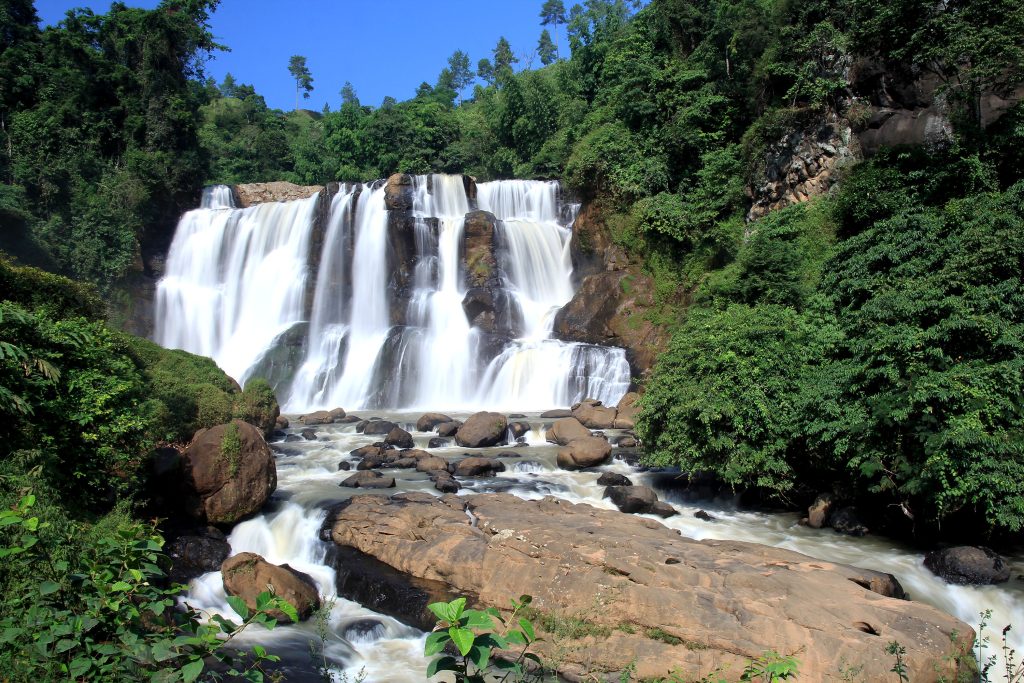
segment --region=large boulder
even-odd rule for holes
[[[387,179],[384,194],[385,207],[389,210],[407,211],[413,209],[414,196],[413,179],[411,175],[407,174],[393,174]]]
[[[600,437],[587,436],[569,441],[567,445],[557,451],[556,462],[559,467],[565,469],[578,469],[597,466],[607,462],[611,454],[611,446],[608,441]]]
[[[587,438],[591,436],[590,430],[586,428],[574,417],[567,417],[556,420],[549,429],[546,430],[545,437],[546,441],[560,445],[566,445],[571,441],[575,439]]]
[[[616,409],[602,406],[601,402],[593,399],[586,399],[572,408],[572,414],[581,424],[590,429],[611,429],[616,418]]]
[[[413,439],[410,433],[396,426],[389,431],[384,441],[387,444],[403,449],[411,449],[414,445]]]
[[[311,614],[320,607],[320,600],[317,588],[310,578],[286,565],[273,565],[257,554],[245,552],[231,557],[224,561],[220,568],[223,578],[224,589],[228,594],[242,598],[250,610],[256,610],[256,598],[260,593],[270,590],[278,597],[289,603],[296,609],[300,622],[308,619]],[[284,624],[292,621],[284,613],[278,610],[272,610],[269,615]]]
[[[460,447],[479,448],[499,445],[505,442],[507,426],[507,418],[502,414],[491,412],[478,412],[469,417],[466,421],[458,430],[455,435],[456,442]]]
[[[428,473],[438,471],[443,471],[447,472],[448,466],[448,461],[443,458],[436,456],[427,456],[429,457],[417,458],[416,470],[420,472],[424,472]]]
[[[457,420],[452,420],[454,421],[439,424],[435,429],[440,437],[454,437],[457,432],[463,423]]]
[[[603,498],[610,498],[619,510],[626,513],[647,514],[654,514],[664,517],[674,516],[677,512],[672,506],[659,500],[654,490],[647,486],[631,485],[613,485],[606,488],[603,494]]]
[[[623,486],[633,486],[632,481],[624,475],[612,472],[604,472],[599,477],[597,481],[598,486],[612,487]]]
[[[231,524],[259,510],[277,487],[276,464],[271,450],[259,429],[237,418],[230,423],[198,431],[182,455],[181,461],[184,489],[184,501],[186,512],[195,518],[215,524]]]
[[[362,433],[369,435],[387,435],[398,426],[394,423],[386,420],[368,420],[363,428]]]
[[[415,580],[442,581],[458,594],[472,596],[475,604],[507,611],[509,597],[529,593],[540,618],[532,620],[545,640],[537,642],[537,653],[547,661],[557,652],[565,678],[580,680],[586,671],[621,672],[633,663],[637,679],[662,679],[674,670],[683,680],[696,680],[718,667],[736,672],[768,650],[799,654],[801,681],[839,681],[843,668],[856,662],[863,680],[889,680],[893,660],[884,654],[885,643],[896,640],[907,650],[903,658],[910,681],[929,683],[956,677],[954,657],[960,646],[949,637],[958,631],[961,642],[971,642],[974,633],[968,625],[927,604],[894,599],[869,590],[872,585],[894,583],[887,575],[812,558],[789,550],[735,541],[689,539],[653,520],[548,498],[531,502],[506,494],[437,497],[426,493],[405,493],[392,496],[357,496],[335,514],[329,535],[336,544],[369,554]],[[574,638],[568,648],[544,626],[582,619],[591,635]],[[648,636],[654,628],[678,641]]]
[[[263,203],[282,202],[306,199],[323,191],[324,186],[302,186],[284,181],[275,181],[273,182],[241,184],[234,186],[234,193],[240,207],[245,208]]]
[[[438,413],[429,412],[424,414],[417,420],[415,428],[417,432],[428,432],[432,431],[440,424],[452,422],[452,418],[446,415]]]
[[[818,495],[808,509],[808,526],[815,528],[822,528],[828,525],[830,515],[836,503],[835,496],[830,493],[824,493]]]
[[[572,412],[568,409],[552,409],[541,413],[540,417],[544,419],[556,419],[572,417]]]
[[[503,471],[506,469],[504,464],[499,460],[493,458],[479,457],[469,457],[458,461],[455,465],[454,475],[459,477],[466,476],[490,476],[497,472]]]
[[[394,488],[396,485],[395,478],[382,475],[381,473],[374,470],[367,469],[358,471],[348,477],[339,484],[339,486],[353,488],[379,489],[388,488]]]
[[[1010,567],[1004,558],[989,548],[981,546],[958,546],[936,551],[927,554],[924,561],[925,566],[933,573],[950,583],[963,585],[978,584],[994,584],[1008,581],[1011,573]]]

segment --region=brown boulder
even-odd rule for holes
[[[230,423],[198,431],[181,458],[185,493],[186,511],[194,517],[216,524],[231,524],[259,510],[277,487],[276,464],[271,450],[259,429],[237,418]]]
[[[612,427],[616,417],[616,409],[602,406],[600,401],[596,401],[592,399],[586,399],[572,409],[572,415],[584,426],[591,429],[607,429]]]
[[[305,199],[324,190],[324,186],[302,186],[283,181],[274,182],[241,184],[234,186],[235,193],[239,201],[239,206],[245,208],[264,203],[291,201]]]
[[[415,428],[417,432],[428,432],[432,431],[440,424],[452,422],[452,418],[444,414],[428,412],[421,416],[417,421]]]
[[[499,460],[493,458],[479,457],[469,457],[456,462],[454,476],[490,476],[497,472],[503,471],[506,469],[504,464]]]
[[[416,470],[420,472],[430,472],[443,470],[447,472],[448,462],[443,458],[435,456],[427,456],[429,457],[417,458]]]
[[[369,420],[366,423],[362,431],[363,434],[368,435],[386,435],[398,426],[394,423],[386,420]]]
[[[323,410],[300,416],[299,421],[303,424],[308,426],[313,425],[329,424],[333,423],[335,418],[329,411]]]
[[[411,434],[397,426],[389,431],[384,441],[386,444],[396,446],[397,448],[408,449],[413,448],[414,444]]]
[[[587,437],[574,439],[558,451],[556,461],[559,467],[565,469],[577,469],[597,466],[607,461],[611,454],[611,446],[608,441],[600,437]]]
[[[822,528],[828,525],[829,517],[835,505],[835,497],[829,493],[824,493],[817,496],[814,501],[808,509],[808,526],[815,528]]]
[[[296,609],[300,621],[306,620],[321,604],[317,588],[309,577],[294,570],[287,565],[273,565],[257,554],[245,552],[226,559],[220,567],[225,591],[230,595],[241,597],[251,611],[256,609],[256,598],[260,593],[270,590],[278,597],[286,601]],[[284,613],[278,610],[273,610],[268,614],[280,622],[287,623],[291,621]]]
[[[395,477],[387,477],[376,471],[367,469],[358,471],[341,482],[338,486],[353,488],[370,488],[374,489],[391,488],[396,486]]]
[[[412,209],[414,198],[413,179],[411,175],[405,174],[393,174],[387,179],[384,192],[384,197],[385,205],[388,210],[395,210],[404,211]]]
[[[436,431],[440,437],[453,437],[457,432],[463,423],[457,420],[453,420],[453,421],[437,425]]]
[[[556,420],[546,432],[545,437],[546,441],[560,445],[567,445],[571,440],[590,437],[591,433],[574,417],[569,417]]]
[[[556,419],[572,417],[572,412],[568,409],[553,409],[541,413],[539,417],[546,419]]]
[[[637,403],[640,395],[636,392],[628,392],[620,399],[616,407],[616,417],[619,419],[626,419],[634,421],[640,409]]]
[[[469,417],[456,433],[455,438],[457,444],[463,447],[478,448],[494,446],[504,443],[507,429],[507,418],[502,414],[491,412],[478,412]]]
[[[801,681],[841,681],[844,667],[856,662],[863,680],[889,680],[893,660],[884,654],[885,643],[896,640],[906,649],[904,661],[910,681],[929,683],[955,677],[953,631],[971,643],[974,631],[966,624],[926,604],[889,598],[869,590],[873,578],[887,575],[815,559],[787,550],[743,542],[689,539],[653,520],[548,498],[533,502],[505,494],[436,497],[422,492],[391,496],[356,496],[338,514],[330,530],[333,542],[365,552],[411,577],[444,582],[460,595],[472,595],[479,606],[508,610],[508,597],[531,593],[534,607],[541,615],[584,621],[592,634],[570,639],[545,631],[536,652],[547,661],[557,652],[563,673],[575,680],[590,672],[619,672],[634,662],[636,678],[663,678],[672,670],[685,680],[699,679],[718,667],[736,672],[768,650],[799,654]],[[682,641],[675,645],[647,636],[655,628]],[[546,621],[534,618],[534,625],[543,632]]]

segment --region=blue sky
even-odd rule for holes
[[[293,109],[296,89],[286,67],[292,54],[306,55],[314,80],[314,92],[299,106],[319,111],[328,102],[334,110],[340,103],[339,91],[346,80],[352,82],[363,104],[378,105],[386,94],[401,100],[410,98],[423,80],[434,84],[449,55],[458,48],[469,53],[474,70],[478,59],[489,56],[500,35],[505,35],[517,55],[534,52],[541,30],[538,16],[543,0],[392,0],[387,3],[341,0],[222,0],[210,23],[217,40],[232,50],[216,54],[205,70],[219,82],[228,71],[241,83],[252,83],[272,108]],[[110,0],[35,0],[43,26],[59,22],[69,8],[88,7],[101,14],[109,9]],[[153,8],[158,0],[127,0],[127,5]],[[564,25],[557,37],[563,54],[567,53]]]

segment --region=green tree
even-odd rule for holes
[[[238,93],[238,85],[232,74],[229,71],[225,76],[218,88],[223,97],[236,97]]]
[[[499,85],[507,81],[513,75],[513,65],[519,61],[512,51],[510,44],[504,36],[501,36],[493,51],[494,63],[494,79]]]
[[[343,105],[352,105],[359,106],[359,98],[353,85],[349,81],[345,81],[340,91],[341,100]]]
[[[479,60],[477,67],[477,76],[488,85],[493,85],[495,76],[494,67],[489,58],[483,58]]]
[[[448,59],[448,70],[450,74],[450,78],[451,86],[458,95],[461,104],[462,99],[462,92],[466,87],[472,83],[474,77],[471,68],[468,54],[460,50],[456,50]]]
[[[544,29],[540,36],[537,49],[538,56],[542,64],[546,66],[554,62],[557,58],[557,54],[555,46],[552,42],[551,37],[547,29]]]
[[[541,26],[552,26],[555,33],[554,60],[559,57],[557,38],[558,38],[558,27],[567,21],[565,8],[562,0],[546,0],[540,12]],[[544,35],[548,35],[547,43],[550,43],[552,39],[545,28],[541,38],[542,44],[544,43]],[[543,61],[545,52],[540,51],[542,61]],[[548,64],[551,62],[542,62]]]
[[[313,88],[313,79],[306,62],[306,57],[298,55],[293,55],[289,61],[288,69],[296,84],[296,104],[295,109],[299,110],[299,95],[301,90],[303,98],[308,99]]]

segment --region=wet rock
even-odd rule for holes
[[[828,493],[823,493],[818,495],[808,509],[807,525],[813,528],[822,528],[828,526],[829,522],[829,517],[836,502],[834,494]]]
[[[288,428],[290,423],[286,417],[282,415],[278,415],[275,421],[275,429],[279,430],[283,430]]]
[[[529,423],[524,421],[517,421],[509,423],[508,427],[514,439],[519,439],[531,431],[531,427]]]
[[[586,399],[579,404],[573,407],[572,414],[583,426],[592,429],[606,429],[611,428],[616,416],[616,412],[614,408],[609,408],[601,405],[601,402],[593,399]]]
[[[361,471],[377,469],[383,466],[386,461],[385,453],[378,449],[375,453],[369,453],[363,457],[356,467],[357,470]]]
[[[367,643],[376,641],[384,637],[387,633],[383,624],[377,620],[371,619],[360,619],[345,626],[342,632],[342,637],[350,641],[366,642]]]
[[[328,411],[321,410],[305,415],[301,416],[298,418],[301,423],[308,426],[315,425],[330,424],[334,422],[335,417]]]
[[[717,521],[716,518],[709,513],[704,510],[699,510],[694,513],[694,517],[703,521],[710,522]]]
[[[497,272],[497,262],[495,254],[495,238],[497,219],[492,213],[478,210],[467,213],[464,220],[464,243],[462,263],[462,270],[466,275],[468,288],[484,286]]]
[[[392,488],[396,486],[395,477],[387,477],[376,471],[372,470],[360,471],[346,478],[339,486],[353,488],[369,488],[373,489],[388,488]]]
[[[964,585],[980,585],[1001,583],[1009,580],[1011,574],[1010,567],[1004,558],[989,548],[981,546],[957,546],[927,553],[924,563],[929,570],[949,583]]]
[[[222,562],[230,555],[230,546],[223,533],[214,527],[208,527],[195,533],[179,536],[166,545],[166,552],[173,564],[170,574],[172,581],[184,583],[205,573],[219,570]]]
[[[601,497],[610,498],[619,510],[626,513],[647,513],[651,511],[652,506],[658,502],[657,494],[650,487],[644,486],[633,485],[629,486],[608,486]]]
[[[413,177],[408,174],[393,174],[387,179],[385,187],[384,196],[385,207],[389,210],[406,211],[413,209],[414,197]]]
[[[555,409],[546,411],[540,414],[540,417],[546,419],[555,419],[572,417],[572,412],[568,409]]]
[[[335,424],[345,424],[358,423],[363,422],[361,418],[355,415],[346,415],[345,417],[335,420]]]
[[[598,486],[603,486],[607,487],[614,486],[633,486],[632,481],[624,475],[612,472],[603,472],[596,482]]]
[[[440,437],[454,437],[463,423],[457,420],[450,422],[441,424],[437,426],[437,432]]]
[[[635,421],[636,417],[639,412],[639,407],[637,403],[640,395],[636,392],[627,392],[619,401],[616,407],[616,419]]]
[[[316,430],[311,428],[306,428],[308,429],[303,429],[300,433],[303,439],[308,440],[316,440],[317,436]]]
[[[386,435],[398,426],[392,422],[385,420],[371,420],[367,421],[362,432],[367,435]]]
[[[272,182],[238,184],[233,187],[239,207],[245,208],[264,203],[290,201],[308,198],[323,191],[324,187],[319,185],[303,186],[284,181],[274,181]]]
[[[508,415],[509,419],[519,419],[528,417],[524,414],[518,413],[512,413]]]
[[[454,421],[449,416],[438,413],[428,412],[423,415],[417,420],[416,427],[416,431],[423,432],[429,432],[434,430],[438,425]]]
[[[405,449],[397,452],[397,457],[402,458],[413,458],[418,461],[423,458],[434,457],[431,453],[420,449]]]
[[[582,438],[574,439],[558,451],[556,458],[557,465],[564,469],[578,469],[597,466],[606,462],[611,455],[611,445],[603,438],[589,436]]]
[[[449,446],[452,442],[448,439],[439,437],[434,437],[429,440],[428,445],[429,448],[441,448]]]
[[[671,517],[677,515],[678,511],[669,503],[663,501],[659,501],[650,506],[649,513],[665,518]]]
[[[410,433],[396,426],[388,432],[385,443],[399,448],[408,449],[414,447],[414,442]]]
[[[400,458],[386,462],[386,468],[403,469],[410,469],[415,468],[417,464],[417,459],[410,457]]]
[[[286,434],[283,440],[287,443],[291,443],[303,441],[303,437],[297,434]]]
[[[579,439],[591,437],[591,432],[585,427],[574,417],[567,417],[555,421],[550,428],[546,430],[545,437],[546,441],[564,446],[574,439]]]
[[[829,522],[835,532],[853,536],[862,536],[868,534],[869,530],[860,520],[854,507],[844,507],[831,515]]]
[[[455,440],[457,444],[464,447],[477,448],[495,446],[504,442],[505,435],[507,428],[507,420],[504,415],[498,413],[482,411],[470,416],[455,434]]]
[[[273,454],[259,429],[236,418],[231,423],[197,431],[190,445],[181,456],[183,482],[186,490],[184,498],[185,511],[195,518],[217,524],[231,524],[260,509],[277,486],[276,466]]]
[[[306,619],[321,606],[318,591],[314,582],[306,575],[294,570],[287,565],[273,565],[257,554],[251,553],[240,553],[224,561],[220,568],[223,578],[224,589],[230,595],[241,597],[251,611],[256,609],[256,597],[269,589],[296,609],[300,622]],[[283,624],[291,621],[283,612],[272,610],[269,615]]]
[[[435,485],[435,489],[443,493],[457,493],[461,488],[460,484],[446,471],[442,472],[438,471],[432,477]]]
[[[634,662],[636,678],[658,678],[675,669],[684,680],[697,680],[715,666],[740,670],[767,650],[800,652],[801,681],[833,680],[843,663],[858,662],[862,680],[888,680],[893,660],[878,654],[886,642],[897,639],[907,650],[904,660],[912,680],[928,683],[954,676],[956,646],[948,636],[954,629],[967,641],[974,637],[969,626],[925,603],[896,600],[870,591],[869,586],[886,575],[818,560],[784,549],[743,542],[687,539],[655,520],[549,498],[530,502],[505,493],[445,497],[424,493],[403,493],[392,496],[357,496],[332,519],[329,536],[341,549],[351,547],[385,561],[412,579],[440,581],[480,607],[507,608],[508,595],[532,594],[535,604],[557,616],[587,615],[586,620],[614,635],[607,638],[585,639],[583,646],[561,649],[565,669],[619,671]],[[650,639],[646,634],[653,627],[700,646],[697,650]],[[550,660],[560,643],[540,626],[544,640],[537,643],[538,655]],[[614,630],[628,613],[635,633]],[[873,636],[856,624],[865,624],[884,638]],[[601,610],[593,609],[596,594],[602,599]]]
[[[379,446],[371,445],[367,445],[350,451],[349,455],[355,458],[364,458],[370,456],[377,456],[382,455],[382,450]]]
[[[351,462],[347,461],[341,461],[338,465],[338,471],[350,471],[352,467]]]
[[[632,429],[635,427],[635,423],[633,419],[622,418],[616,417],[612,423],[611,427],[615,429]]]
[[[416,470],[420,472],[430,472],[443,470],[447,472],[448,463],[445,459],[435,456],[428,456],[428,457],[417,459]]]
[[[638,442],[636,438],[631,436],[622,436],[615,440],[615,445],[620,448],[635,448],[639,446]]]
[[[329,411],[329,414],[332,418],[332,423],[338,423],[346,418],[346,411],[342,408],[338,407],[333,409]]]
[[[467,457],[455,463],[455,470],[453,474],[458,477],[469,476],[492,476],[494,473],[503,471],[506,469],[504,464],[499,460],[493,458],[479,457]]]

